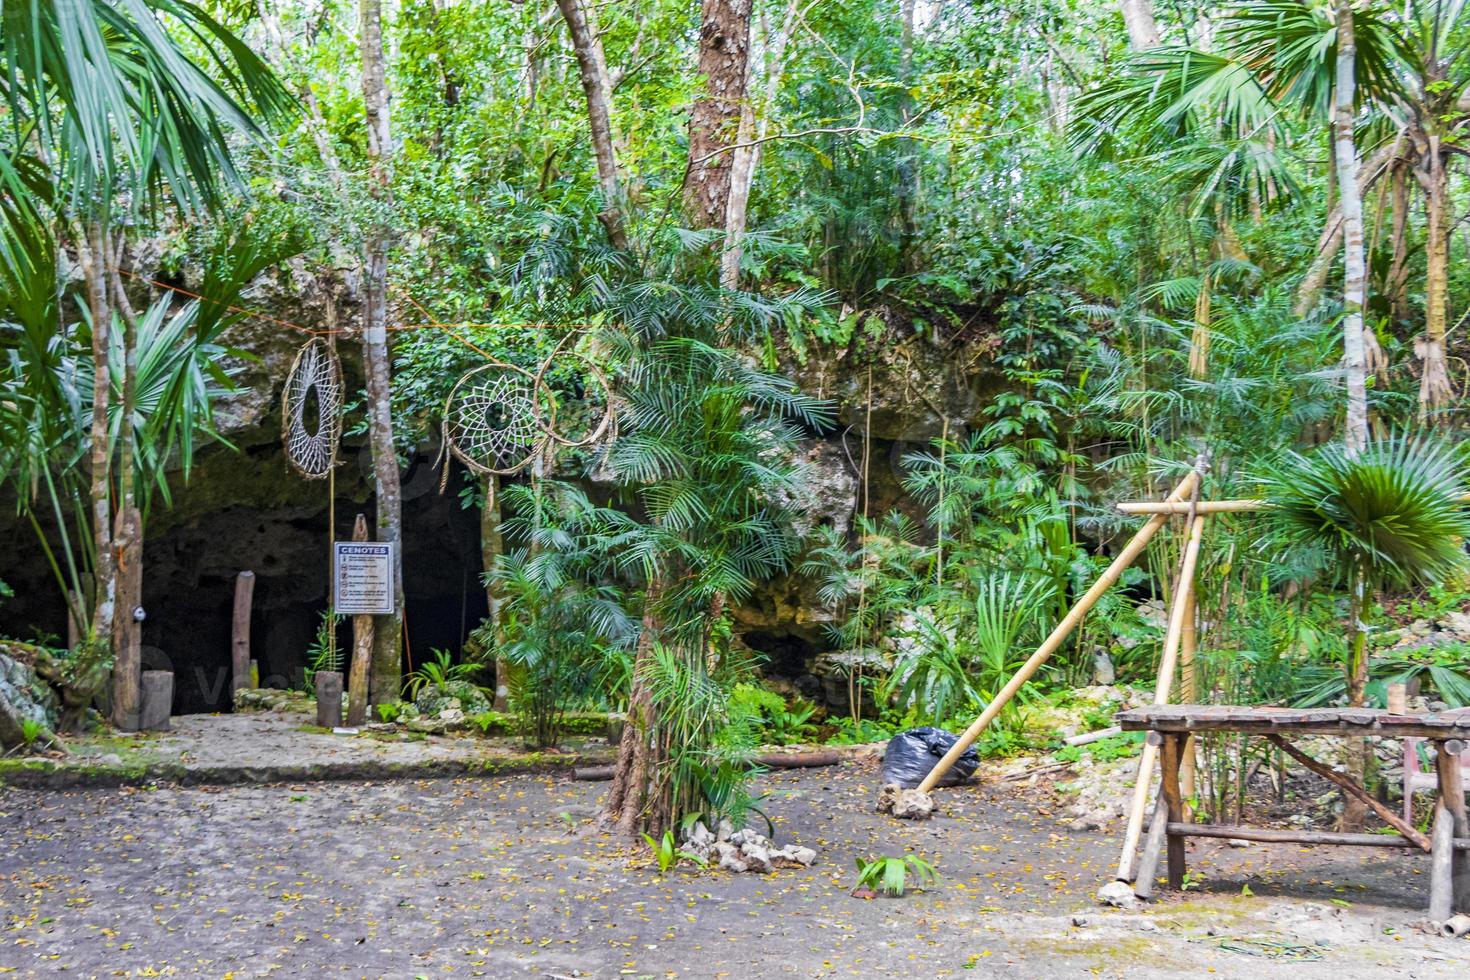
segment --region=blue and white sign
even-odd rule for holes
[[[333,609],[338,615],[390,615],[395,611],[393,569],[393,543],[378,543],[336,542],[334,549],[333,578]]]

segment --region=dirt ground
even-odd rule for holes
[[[769,775],[760,781],[779,842],[791,840],[819,849],[815,867],[760,876],[679,870],[660,878],[643,848],[625,848],[590,827],[606,784],[574,782],[564,775],[227,787],[43,791],[0,789],[0,976],[316,977],[320,976],[606,978],[1184,976],[1250,977],[1285,964],[1293,977],[1465,977],[1470,941],[1441,940],[1418,932],[1427,889],[1425,858],[1360,851],[1259,845],[1239,850],[1202,841],[1189,855],[1199,886],[1138,913],[1101,909],[1092,897],[1116,861],[1117,827],[1089,834],[1061,829],[1046,789],[999,782],[942,791],[943,814],[925,825],[901,824],[872,812],[878,773],[872,762]],[[927,856],[943,875],[938,885],[900,899],[853,899],[854,859],[913,850]]]

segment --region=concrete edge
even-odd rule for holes
[[[47,759],[0,760],[0,785],[22,788],[52,790],[169,784],[188,786],[262,784],[286,782],[326,782],[404,780],[482,776],[488,777],[566,771],[577,765],[608,764],[615,756],[605,753],[558,754],[528,753],[516,756],[439,759],[405,762],[370,760],[299,765],[187,765],[176,763],[155,763],[116,766],[66,765]]]

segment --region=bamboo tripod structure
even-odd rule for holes
[[[967,750],[1020,689],[1051,657],[1096,603],[1119,579],[1145,549],[1149,541],[1167,521],[1170,512],[1161,512],[1150,517],[1097,580],[1075,604],[1026,662],[998,693],[946,754],[938,762],[917,788],[922,792],[929,792],[963,753]],[[1197,492],[1202,475],[1196,469],[1187,474],[1166,500],[1166,504],[1181,503],[1187,508],[1190,504],[1185,500]]]

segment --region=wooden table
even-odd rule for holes
[[[1470,708],[1429,714],[1397,714],[1375,709],[1298,709],[1209,705],[1153,705],[1122,711],[1115,718],[1124,731],[1147,731],[1149,740],[1160,746],[1162,787],[1136,878],[1135,891],[1144,898],[1150,894],[1161,851],[1166,851],[1169,887],[1181,889],[1185,872],[1185,838],[1208,837],[1273,842],[1419,849],[1431,855],[1430,920],[1442,922],[1458,910],[1470,913],[1470,830],[1460,758],[1470,742]],[[1396,831],[1395,835],[1254,828],[1236,825],[1186,823],[1179,776],[1186,740],[1200,732],[1227,732],[1266,737],[1303,765],[1333,782],[1346,794],[1360,799]],[[1349,777],[1302,753],[1287,738],[1306,735],[1420,737],[1435,745],[1438,790],[1433,829],[1429,836],[1419,832]]]

